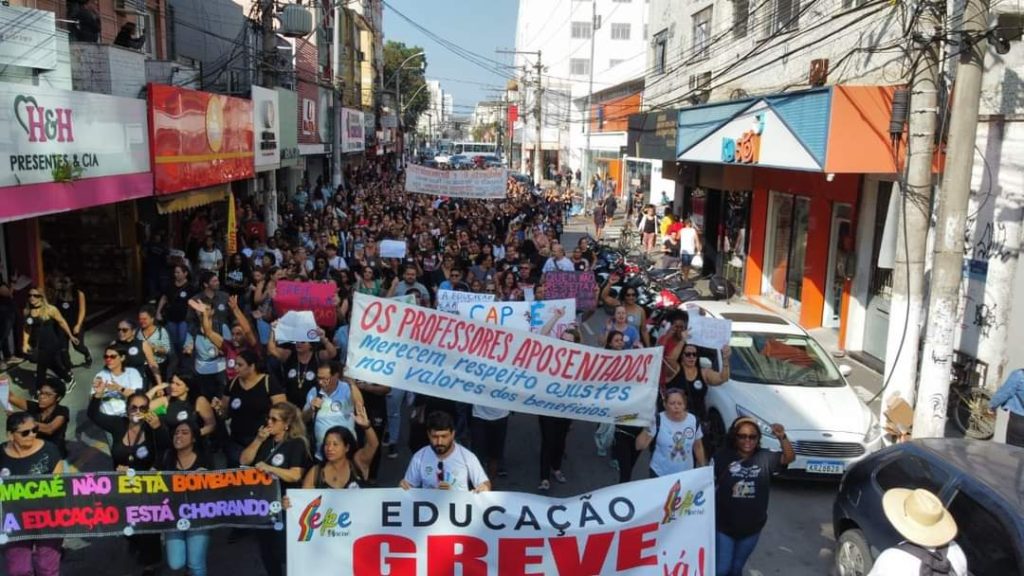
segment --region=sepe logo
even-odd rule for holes
[[[681,515],[691,516],[694,515],[702,515],[704,511],[705,500],[703,491],[694,492],[689,490],[683,496],[681,486],[681,482],[677,480],[670,489],[666,497],[665,503],[663,507],[664,514],[661,523],[662,525],[669,524]]]
[[[300,531],[298,538],[298,542],[309,542],[318,532],[321,537],[336,537],[345,536],[349,532],[341,530],[352,525],[348,512],[337,513],[331,508],[327,508],[326,512],[321,513],[320,508],[322,504],[322,496],[318,496],[309,503],[300,515],[298,520]]]
[[[31,143],[42,143],[53,141],[64,143],[74,141],[74,135],[72,113],[71,108],[54,108],[48,109],[40,105],[34,96],[19,94],[14,98],[13,109],[16,120],[28,136]]]

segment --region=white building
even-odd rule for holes
[[[418,118],[417,133],[424,135],[431,144],[435,144],[438,139],[444,138],[444,131],[450,124],[453,111],[453,99],[452,94],[445,91],[439,81],[427,79],[426,84],[430,103],[428,109]]]
[[[552,164],[573,169],[584,168],[585,128],[587,124],[586,103],[592,71],[594,93],[615,86],[625,81],[643,77],[648,36],[647,22],[649,3],[645,0],[573,0],[554,2],[550,0],[519,0],[515,50],[521,52],[539,52],[544,71],[542,77],[543,96],[541,140],[545,166]],[[522,70],[520,117],[516,130],[521,133],[524,149],[523,168],[532,152],[536,137],[536,127],[533,114],[537,55],[516,55],[515,66]],[[599,26],[593,27],[595,12]]]

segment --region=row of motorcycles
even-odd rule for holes
[[[663,267],[653,262],[645,255],[634,257],[625,249],[595,242],[590,239],[596,253],[596,259],[593,268],[597,282],[602,291],[610,282],[609,295],[622,302],[620,295],[627,287],[637,291],[637,304],[644,308],[647,314],[649,333],[654,340],[668,328],[666,318],[672,310],[685,310],[688,303],[700,300],[727,300],[736,294],[736,287],[728,279],[716,274],[707,276],[707,289],[703,293],[692,280],[684,278],[679,267]],[[613,307],[600,300],[599,304],[611,316],[614,312]]]

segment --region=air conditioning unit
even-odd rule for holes
[[[143,15],[147,13],[145,0],[115,0],[115,11],[120,14],[132,14]]]

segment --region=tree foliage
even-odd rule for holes
[[[424,50],[417,46],[406,46],[403,42],[387,41],[384,47],[384,79],[388,84],[383,87],[387,91],[396,91],[396,85],[400,82],[402,105],[406,109],[402,116],[402,121],[407,130],[414,129],[421,114],[429,108],[430,104],[429,90],[423,87],[425,83],[425,71],[427,63],[426,55],[422,55],[407,62],[400,72],[397,83],[395,74],[401,64],[414,55]]]

